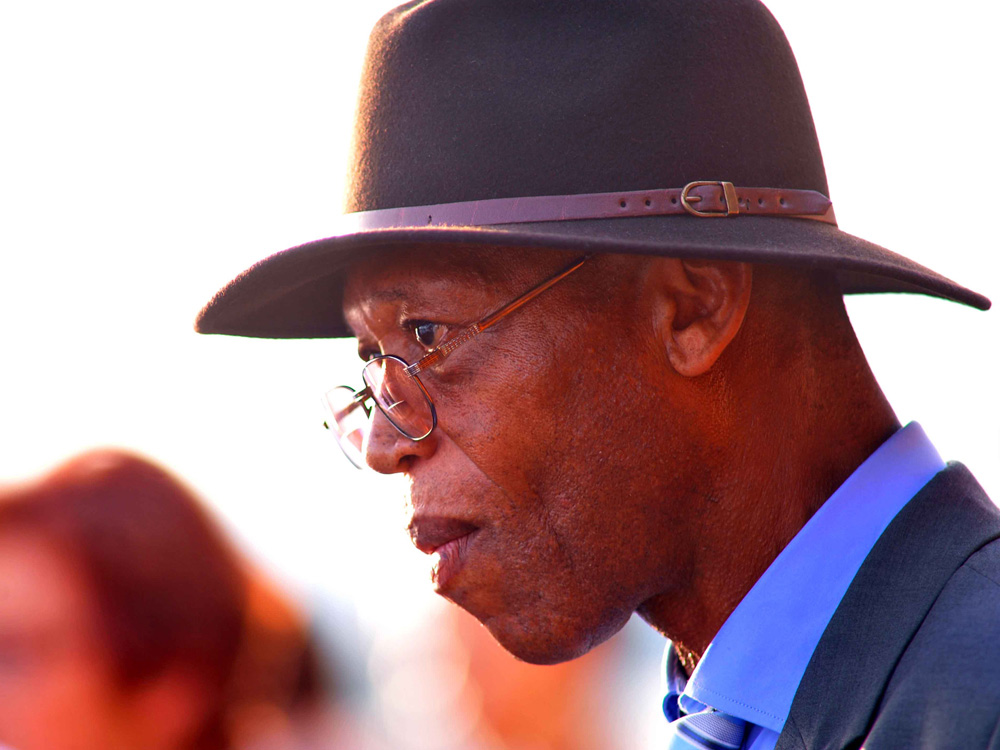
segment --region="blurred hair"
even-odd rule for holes
[[[256,572],[248,577],[246,629],[242,648],[236,660],[230,685],[229,704],[226,718],[228,735],[234,748],[251,748],[260,746],[272,748],[282,746],[276,739],[301,717],[316,709],[322,710],[326,702],[335,698],[337,685],[331,681],[332,675],[323,668],[315,643],[298,612],[269,579]]]
[[[140,457],[116,450],[95,450],[73,458],[37,481],[0,489],[0,533],[16,532],[36,535],[67,555],[89,582],[110,662],[123,687],[137,686],[177,666],[199,679],[208,696],[208,719],[194,748],[226,748],[224,720],[226,694],[244,629],[245,577],[241,562],[193,492],[160,467]]]

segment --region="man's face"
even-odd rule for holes
[[[691,486],[688,460],[678,462],[674,446],[685,445],[685,413],[670,396],[668,365],[653,336],[652,314],[642,293],[643,262],[623,255],[597,258],[420,376],[435,404],[439,426],[419,443],[404,438],[377,412],[365,447],[367,463],[380,472],[405,474],[409,482],[409,529],[418,547],[435,554],[437,591],[477,616],[509,651],[530,662],[556,662],[579,656],[617,631],[637,608],[651,597],[687,586],[697,536],[677,488]],[[345,313],[364,358],[389,352],[411,362],[552,274],[574,256],[542,251],[431,249],[385,253],[358,263],[351,271],[345,292]]]

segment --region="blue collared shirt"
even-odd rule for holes
[[[772,750],[785,723],[794,695],[820,638],[861,565],[897,512],[945,465],[919,424],[911,422],[879,447],[818,510],[768,568],[719,630],[686,684],[670,645],[666,651],[663,675],[666,681],[664,707],[668,719],[675,719],[678,702],[685,712],[700,710],[708,705],[754,724],[743,746],[748,750]]]

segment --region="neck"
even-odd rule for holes
[[[672,588],[649,600],[639,610],[640,615],[674,642],[685,668],[692,671],[719,629],[755,582],[825,501],[900,425],[880,390],[848,325],[837,329],[851,333],[819,342],[783,337],[783,347],[771,352],[772,362],[761,359],[761,349],[748,342],[755,356],[749,360],[735,352],[731,361],[741,364],[716,377],[728,382],[710,384],[713,392],[730,394],[709,411],[719,416],[707,434],[716,436],[703,449],[716,469],[710,473],[713,487],[702,489],[697,495],[712,499],[698,507],[702,552],[684,589]]]

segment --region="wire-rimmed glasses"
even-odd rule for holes
[[[348,386],[339,386],[326,393],[323,400],[328,416],[323,426],[332,431],[346,457],[358,468],[363,468],[364,443],[371,424],[372,407],[367,402],[372,401],[393,427],[410,440],[418,441],[428,437],[437,425],[437,415],[433,400],[417,374],[440,363],[460,346],[494,325],[506,316],[580,268],[589,259],[589,254],[575,260],[555,274],[478,322],[467,327],[413,364],[409,364],[398,356],[387,354],[372,358],[362,368],[363,389],[356,391]]]

